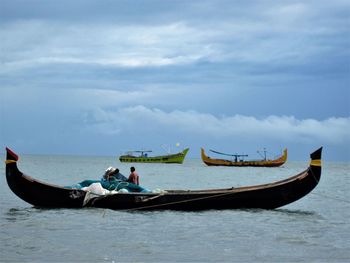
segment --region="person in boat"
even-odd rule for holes
[[[136,171],[135,167],[131,167],[130,169],[130,173],[131,172],[127,181],[136,185],[139,185],[139,176],[137,172]]]
[[[127,181],[128,179],[122,174],[120,172],[118,168],[110,167],[109,166],[106,170],[104,176],[103,174],[103,179],[106,180],[112,181],[116,180],[121,181]]]
[[[128,179],[123,175],[120,173],[118,168],[110,167],[108,167],[105,171],[100,183],[101,183],[102,187],[108,190],[112,190],[116,189],[121,182],[127,182]]]

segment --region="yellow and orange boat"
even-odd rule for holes
[[[201,150],[201,156],[202,160],[206,165],[211,166],[227,166],[250,167],[277,167],[283,165],[287,160],[287,149],[284,149],[283,153],[279,158],[270,160],[271,159],[266,159],[266,154],[264,159],[258,160],[244,160],[243,158],[248,156],[249,155],[237,154],[227,154],[219,152],[212,150],[211,151],[218,154],[230,156],[235,158],[233,160],[221,159],[212,158],[206,155],[205,151],[202,147]]]

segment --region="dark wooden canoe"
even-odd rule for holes
[[[186,210],[225,209],[251,208],[274,209],[291,203],[303,197],[313,190],[319,182],[321,175],[321,157],[322,147],[311,154],[311,161],[309,167],[304,171],[287,179],[267,184],[235,188],[204,190],[168,190],[163,193],[120,193],[112,195],[94,196],[89,193],[79,189],[71,189],[42,182],[22,173],[17,166],[18,156],[11,149],[6,148],[7,152],[6,167],[6,174],[7,182],[11,190],[20,198],[36,207],[63,208],[71,208],[94,207],[114,209],[135,210],[158,210],[163,209]]]

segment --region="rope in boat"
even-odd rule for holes
[[[119,186],[119,185],[124,184],[125,184],[125,187],[129,185],[129,183],[124,181],[120,181],[114,188],[115,189],[112,189],[114,185],[112,183],[108,190],[116,190],[117,192],[117,190]]]
[[[184,203],[196,201],[213,198],[223,196],[232,194],[233,193],[232,191],[227,193],[227,192],[220,194],[213,195],[204,197],[200,197],[186,200],[179,201],[166,203],[157,205],[153,205],[140,207],[128,209],[124,209],[123,211],[133,211],[145,209],[154,208],[164,206],[173,205],[181,203]],[[155,197],[158,197],[162,195],[162,194],[159,195]]]
[[[169,205],[173,205],[181,203],[191,202],[196,201],[213,198],[222,196],[229,195],[233,193],[232,191],[228,192],[225,192],[225,193],[210,195],[212,196],[201,197],[185,200],[180,201],[172,202],[156,205],[146,206],[128,209],[123,209],[120,211],[128,211],[141,210],[143,209],[154,208]],[[164,195],[164,193],[161,193],[161,194],[151,197],[141,201],[142,202],[146,202],[160,197]],[[87,192],[87,195],[90,194],[96,195],[98,199],[101,198],[108,196],[109,195],[97,194],[91,192]],[[84,204],[83,206],[91,200],[89,200],[85,201],[84,199]],[[94,203],[97,200],[93,200]],[[234,188],[230,189],[233,190]]]
[[[310,172],[312,176],[315,180],[317,183],[318,185],[319,181],[314,174],[315,173],[313,173],[311,168],[309,168],[309,172]]]
[[[152,197],[146,198],[141,200],[141,202],[148,202],[148,201],[156,199],[164,195],[164,193],[162,193],[160,194]]]

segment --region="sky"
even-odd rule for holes
[[[189,158],[200,158],[200,147],[231,153],[244,153],[253,158],[259,157],[256,152],[265,148],[272,159],[288,147],[290,160],[308,160],[309,154],[320,146],[324,146],[324,159],[330,161],[350,161],[350,2],[346,0],[274,1],[248,1],[234,0],[222,1],[150,0],[146,1],[78,0],[43,1],[39,0],[0,0],[0,148],[9,147],[21,154],[52,154],[117,156],[126,150],[151,149],[158,154],[170,149],[173,153],[190,146]]]

